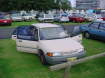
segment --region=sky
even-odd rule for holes
[[[68,0],[71,1],[72,8],[73,7],[77,6],[76,5],[76,0]]]

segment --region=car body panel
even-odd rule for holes
[[[38,17],[38,21],[43,22],[53,22],[54,20],[54,19],[53,15],[49,14],[43,14]]]
[[[6,19],[8,18],[5,18],[5,15],[4,17],[0,17],[0,25],[11,25],[12,24],[12,20],[10,18]]]
[[[84,22],[86,20],[84,18],[80,17],[75,17],[71,16],[70,18],[69,16],[69,20],[75,22]]]
[[[103,27],[103,23],[105,25],[105,22],[101,21],[98,22],[94,22],[86,26],[80,26],[80,30],[83,32],[87,32],[93,36],[97,37],[98,38],[103,39],[104,38],[105,40],[105,28],[104,30],[105,26],[102,28],[104,29],[100,29],[100,27],[101,23]],[[100,23],[98,24],[94,27],[90,27],[92,26],[90,25],[94,23]]]
[[[56,14],[54,16],[54,21],[57,22],[69,22],[69,20],[68,15]]]
[[[85,55],[85,51],[84,48],[81,43],[77,41],[79,38],[73,39],[70,37],[58,39],[45,40],[41,40],[40,38],[40,34],[39,30],[40,28],[44,28],[49,27],[49,28],[56,27],[61,27],[61,26],[54,24],[38,23],[40,24],[32,24],[33,29],[31,30],[36,31],[37,29],[37,35],[38,39],[37,41],[29,38],[33,38],[31,37],[33,36],[23,35],[22,34],[24,33],[21,33],[24,31],[25,32],[26,29],[27,31],[27,28],[30,28],[32,27],[30,26],[26,28],[25,26],[25,28],[23,27],[24,29],[19,30],[22,31],[22,32],[19,32],[17,34],[16,44],[17,46],[17,50],[23,52],[33,53],[38,54],[40,49],[41,50],[42,50],[45,56],[46,60],[51,64],[53,63],[53,64],[55,63],[56,65],[56,60],[60,61],[58,63],[62,61],[63,58],[64,60],[68,58],[74,57],[74,56],[78,58]],[[47,54],[49,52],[50,52],[54,54],[55,53],[60,53],[61,55],[61,56],[57,56],[56,58],[58,59],[53,59],[52,58],[56,56],[51,57],[53,56],[48,57]],[[50,63],[49,61],[52,61],[55,60],[54,62]],[[35,35],[35,31],[33,34]],[[30,29],[28,29],[27,33],[29,30]],[[48,60],[48,59],[52,59],[51,60]],[[59,57],[60,57],[62,58],[60,59]],[[37,37],[33,37],[34,38],[35,38]]]
[[[22,14],[15,13],[17,14],[11,14],[11,17],[12,21],[23,21],[23,19],[21,15]]]

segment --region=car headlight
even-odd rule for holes
[[[49,52],[48,51],[47,56],[61,56],[61,53],[59,52],[51,53],[53,52]]]

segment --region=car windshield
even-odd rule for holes
[[[4,17],[0,17],[0,19],[6,19]]]
[[[1,16],[0,19],[9,19],[11,18],[7,15],[5,16]]]
[[[31,16],[31,14],[29,13],[27,14],[25,15],[27,16]]]
[[[46,40],[59,39],[70,37],[69,36],[64,30],[62,27],[48,27],[46,28],[41,28],[40,31],[40,40]]]
[[[18,14],[12,14],[12,17],[20,17],[22,15]]]
[[[49,14],[45,14],[45,18],[53,18],[53,16]]]
[[[61,15],[67,17],[69,15],[66,13],[64,13]]]
[[[55,14],[54,17],[60,17],[60,14]]]

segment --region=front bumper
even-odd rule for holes
[[[61,56],[51,57],[46,55],[45,57],[47,62],[50,64],[59,64],[65,62],[67,62],[67,58],[77,57],[78,58],[84,57],[86,54],[86,52],[84,51],[82,52],[81,52],[74,54],[66,56]]]
[[[13,23],[10,22],[6,22],[8,23],[0,23],[0,25],[11,25]]]

